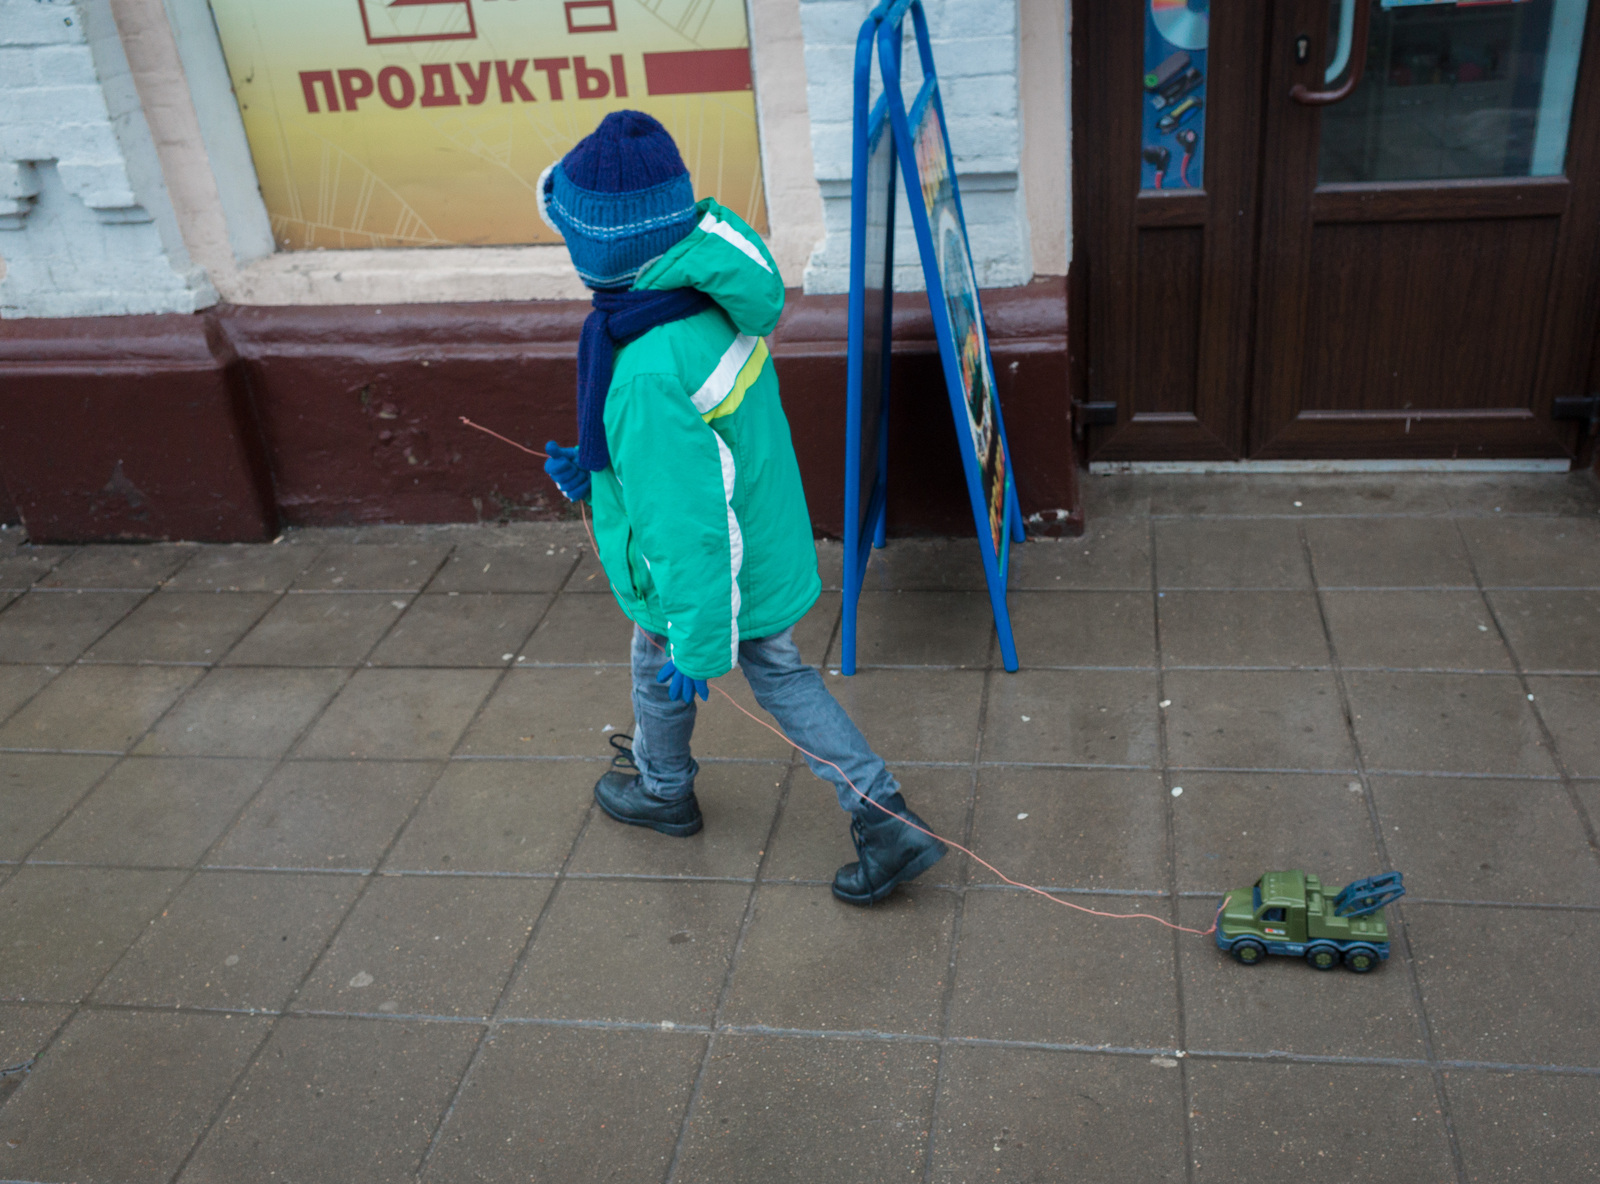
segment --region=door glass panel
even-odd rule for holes
[[[1562,173],[1587,0],[1523,0],[1494,4],[1459,4],[1429,0],[1353,0],[1372,4],[1369,47],[1365,73],[1348,99],[1323,110],[1319,178],[1323,182],[1362,182],[1558,175]],[[1329,58],[1338,54],[1340,21],[1349,0],[1330,0]]]
[[[1141,133],[1140,184],[1141,190],[1201,188],[1204,164],[1209,0],[1143,0],[1146,16]]]

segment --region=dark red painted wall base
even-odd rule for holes
[[[362,307],[222,307],[201,316],[7,322],[0,326],[0,475],[33,539],[58,541],[114,538],[240,540],[267,538],[282,526],[556,519],[569,511],[534,459],[460,424],[463,415],[534,447],[575,436],[575,345],[588,306],[581,302]],[[1082,530],[1068,409],[1065,284],[1048,281],[984,294],[996,367],[1024,512],[1047,534]],[[898,299],[890,451],[890,528],[895,533],[973,533],[957,442],[925,297],[903,296]],[[844,299],[794,294],[771,343],[815,525],[822,533],[841,534],[846,357]]]

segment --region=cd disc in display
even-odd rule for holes
[[[1166,40],[1177,47],[1188,50],[1204,50],[1207,46],[1209,23],[1209,14],[1205,11],[1196,11],[1190,7],[1189,0],[1150,0],[1151,13],[1158,32]]]

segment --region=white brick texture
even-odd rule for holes
[[[924,0],[947,124],[978,281],[983,287],[1019,286],[1032,278],[1029,228],[1020,180],[1021,132],[1018,81],[1017,0]],[[848,290],[850,197],[855,48],[860,26],[873,5],[867,0],[800,0],[815,173],[822,186],[827,236],[814,253],[804,275],[806,292],[828,293]],[[896,221],[896,285],[903,289],[923,289],[924,283],[902,185]],[[908,106],[922,81],[915,45],[908,37],[902,83]],[[881,89],[874,64],[873,94]]]
[[[193,311],[216,300],[209,283],[190,263],[165,188],[153,142],[138,102],[107,0],[0,0],[0,262],[0,316],[90,316]]]

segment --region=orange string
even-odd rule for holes
[[[460,422],[467,426],[483,432],[524,452],[539,458],[549,459],[549,454],[544,452],[529,448],[490,429],[477,424],[465,416],[459,416]]]

